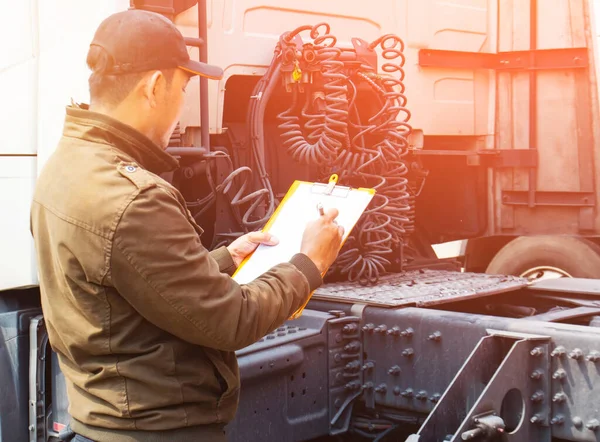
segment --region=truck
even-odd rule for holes
[[[189,85],[184,112],[167,148],[182,166],[164,178],[176,185],[188,202],[188,209],[205,230],[202,240],[208,249],[226,244],[241,234],[263,227],[295,178],[321,182],[335,172],[342,187],[374,187],[378,193],[303,313],[237,353],[242,381],[239,411],[227,429],[230,441],[323,441],[398,440],[410,442],[475,441],[600,441],[600,281],[598,191],[599,131],[595,2],[586,0],[380,0],[373,2],[262,0],[114,0],[110,1],[34,0],[7,3],[0,28],[5,43],[0,54],[0,134],[0,227],[0,388],[0,441],[54,441],[69,420],[65,381],[45,331],[28,212],[36,177],[59,139],[67,100],[87,101],[85,54],[98,23],[109,14],[132,7],[157,12],[172,20],[185,36],[192,57],[224,67],[223,80],[194,79]],[[438,258],[432,245],[467,239],[466,262]]]

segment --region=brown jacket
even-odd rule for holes
[[[71,106],[67,111],[63,137],[38,179],[31,214],[31,223],[38,259],[42,306],[52,347],[57,353],[66,378],[74,431],[97,441],[195,441],[211,425],[228,423],[234,416],[237,407],[240,379],[234,351],[249,345],[282,324],[321,282],[318,270],[308,257],[299,253],[288,263],[279,264],[250,284],[240,286],[229,276],[236,268],[226,247],[209,253],[200,243],[201,228],[196,224],[179,192],[156,174],[177,167],[177,161],[137,131],[106,116]]]

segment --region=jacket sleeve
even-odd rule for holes
[[[227,247],[224,246],[217,249],[213,250],[209,252],[211,257],[216,261],[219,267],[219,272],[230,274],[228,275],[233,275],[237,267]]]
[[[311,291],[317,288],[322,282],[318,269],[306,255],[297,254],[287,263],[279,264],[249,284],[240,286],[227,274],[220,271],[219,264],[203,246],[197,233],[177,198],[161,187],[152,187],[142,191],[130,204],[123,214],[114,234],[111,258],[110,282],[129,303],[147,320],[168,332],[191,343],[221,350],[233,351],[246,347],[281,325],[306,299]]]

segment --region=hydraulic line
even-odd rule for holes
[[[264,142],[264,114],[270,98],[280,78],[280,72],[277,51],[274,59],[265,75],[258,83],[251,98],[248,114],[249,138],[253,160],[253,164],[256,169],[260,183],[267,192],[261,194],[259,198],[256,198],[244,215],[242,220],[244,227],[251,229],[255,229],[263,226],[269,218],[273,212],[275,207],[275,197],[269,177],[266,168],[264,158],[265,151]],[[263,213],[258,212],[262,207]]]
[[[248,113],[249,131],[249,139],[252,155],[253,170],[250,166],[244,166],[234,169],[233,164],[228,155],[224,155],[232,172],[219,184],[215,183],[211,174],[207,173],[207,177],[211,191],[208,195],[201,200],[187,203],[189,208],[198,208],[193,217],[197,220],[214,204],[218,192],[228,196],[234,216],[242,231],[227,235],[232,238],[263,226],[274,211],[275,203],[275,196],[266,169],[264,158],[264,112],[269,99],[277,85],[280,75],[276,52],[274,59],[266,73],[257,84],[250,101]],[[262,186],[257,190],[247,193],[249,187],[254,185],[254,178],[257,174],[258,183]],[[229,196],[233,189],[237,189],[233,196]]]

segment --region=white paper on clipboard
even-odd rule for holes
[[[335,186],[329,195],[327,192],[327,184],[322,184],[296,181],[264,230],[272,234],[279,240],[279,244],[275,246],[266,246],[260,245],[256,250],[240,267],[232,278],[240,284],[246,284],[252,281],[276,265],[290,260],[295,254],[300,252],[302,236],[308,222],[317,219],[319,215],[317,204],[322,203],[324,210],[335,208],[340,212],[335,222],[344,227],[344,236],[342,242],[346,240],[354,226],[369,204],[375,193],[373,189],[352,189],[341,186]]]

